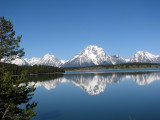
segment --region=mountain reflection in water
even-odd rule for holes
[[[97,95],[103,92],[106,88],[108,84],[115,83],[120,83],[122,80],[131,79],[137,83],[139,85],[147,85],[157,80],[160,80],[160,72],[146,72],[134,73],[135,72],[131,73],[97,73],[91,74],[93,73],[83,74],[70,74],[60,75],[52,78],[51,75],[49,78],[46,74],[46,79],[45,76],[37,76],[36,81],[37,82],[31,80],[29,83],[29,85],[35,85],[35,87],[40,87],[42,86],[48,90],[50,90],[54,88],[56,88],[57,85],[61,83],[71,82],[72,83],[86,92],[91,95]],[[37,80],[40,79],[42,80]]]

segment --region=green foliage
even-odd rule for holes
[[[35,90],[34,86],[27,87],[29,85],[24,83],[25,80],[24,73],[22,73],[22,72],[24,68],[18,67],[19,66],[9,64],[1,63],[1,59],[5,57],[6,58],[10,60],[11,60],[18,56],[18,57],[22,57],[24,54],[24,49],[19,49],[19,43],[21,40],[22,36],[18,36],[17,38],[13,37],[15,36],[15,32],[13,29],[13,24],[9,21],[5,20],[5,18],[4,17],[0,17],[0,119],[5,120],[29,120],[34,116],[37,114],[33,111],[34,107],[38,104],[36,102],[30,103],[29,102],[34,94],[33,93]],[[13,74],[16,74],[21,75],[15,79],[14,79]]]
[[[83,70],[101,70],[116,69],[129,69],[144,68],[160,68],[160,64],[154,63],[123,63],[125,64],[110,65],[100,65],[94,66],[80,67],[76,67],[62,68],[65,69],[66,71],[70,71]]]
[[[34,94],[33,93],[35,90],[34,86],[27,87],[29,86],[26,84],[21,85],[25,79],[23,72],[15,81],[13,78],[12,74],[9,72],[3,73],[5,72],[1,67],[0,72],[0,118],[3,120],[29,120],[34,116],[37,114],[33,111],[34,107],[38,104],[36,102],[30,103],[28,103]],[[22,108],[21,106],[23,105],[24,107]]]
[[[0,61],[0,68],[2,67],[6,69],[8,71],[13,73],[13,75],[19,75],[23,72],[21,71],[25,71],[26,74],[45,74],[52,73],[52,74],[56,73],[65,72],[64,69],[58,68],[59,67],[47,66],[42,65],[36,66],[38,65],[30,66],[19,66],[14,64],[2,63]]]
[[[13,29],[13,23],[12,25],[11,21],[4,20],[6,19],[4,17],[0,17],[0,61],[1,63],[1,59],[4,57],[7,57],[7,59],[14,59],[16,55],[17,56],[20,57],[24,56],[24,52],[23,50],[25,49],[21,48],[23,49],[19,49],[20,45],[19,47],[19,43],[21,40],[22,36],[19,36],[15,38],[14,35],[15,37],[15,31]]]

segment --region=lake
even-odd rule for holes
[[[31,76],[27,79],[31,80],[29,82],[30,86],[31,85],[35,84],[36,88],[35,94],[32,101],[38,101],[38,105],[35,109],[36,112],[38,112],[37,116],[32,119],[35,120],[160,120],[160,69],[144,69],[139,70],[133,69],[135,70],[131,70],[95,71],[89,71],[67,72],[62,75],[47,75]]]

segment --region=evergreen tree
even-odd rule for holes
[[[8,58],[6,59],[9,60],[13,59],[18,56],[19,57],[20,57],[24,56],[24,52],[23,49],[24,51],[23,47],[21,50],[19,44],[19,43],[21,40],[22,36],[19,36],[15,38],[14,35],[15,37],[15,31],[13,29],[13,23],[12,25],[11,21],[4,20],[6,19],[4,17],[0,17],[0,61],[1,63],[1,59],[4,57]]]
[[[7,72],[5,73],[3,69],[1,67],[0,72],[0,119],[3,120],[30,120],[33,116],[37,115],[36,114],[33,110],[37,103],[33,102],[32,104],[30,103],[28,103],[31,98],[32,100],[33,92],[35,90],[34,86],[27,87],[29,86],[26,84],[21,85],[25,78],[23,73],[15,80],[11,73]]]
[[[22,72],[22,67],[20,71],[19,71],[17,66],[13,65],[5,64],[0,63],[0,115],[0,119],[5,120],[30,120],[33,116],[37,115],[36,114],[33,110],[37,103],[33,102],[34,103],[28,103],[34,94],[33,93],[35,90],[34,86],[30,86],[29,88],[28,84],[24,84],[24,82],[25,78],[23,73],[16,79],[14,79],[12,72],[15,72],[15,74]],[[15,32],[13,29],[13,24],[9,21],[5,20],[5,18],[4,17],[0,17],[0,62],[2,58],[13,59],[18,56],[18,57],[22,57],[24,54],[24,49],[19,49],[19,43],[21,39],[22,36],[18,36],[17,38],[13,37],[15,36]],[[11,72],[8,71],[13,71]]]

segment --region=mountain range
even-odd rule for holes
[[[118,55],[113,56],[109,55],[107,55],[105,51],[97,46],[93,45],[89,45],[83,50],[72,58],[73,59],[67,60],[60,60],[56,58],[56,56],[48,54],[45,55],[41,58],[35,58],[35,57],[30,59],[24,58],[26,59],[20,58],[16,58],[15,60],[11,61],[10,62],[10,63],[20,65],[32,65],[30,66],[37,65],[45,65],[59,67],[80,67],[98,65],[114,64],[129,63],[137,62],[144,63],[160,63],[160,55],[154,55],[148,52],[144,51],[138,51],[134,56],[129,59],[125,59],[121,57]]]

